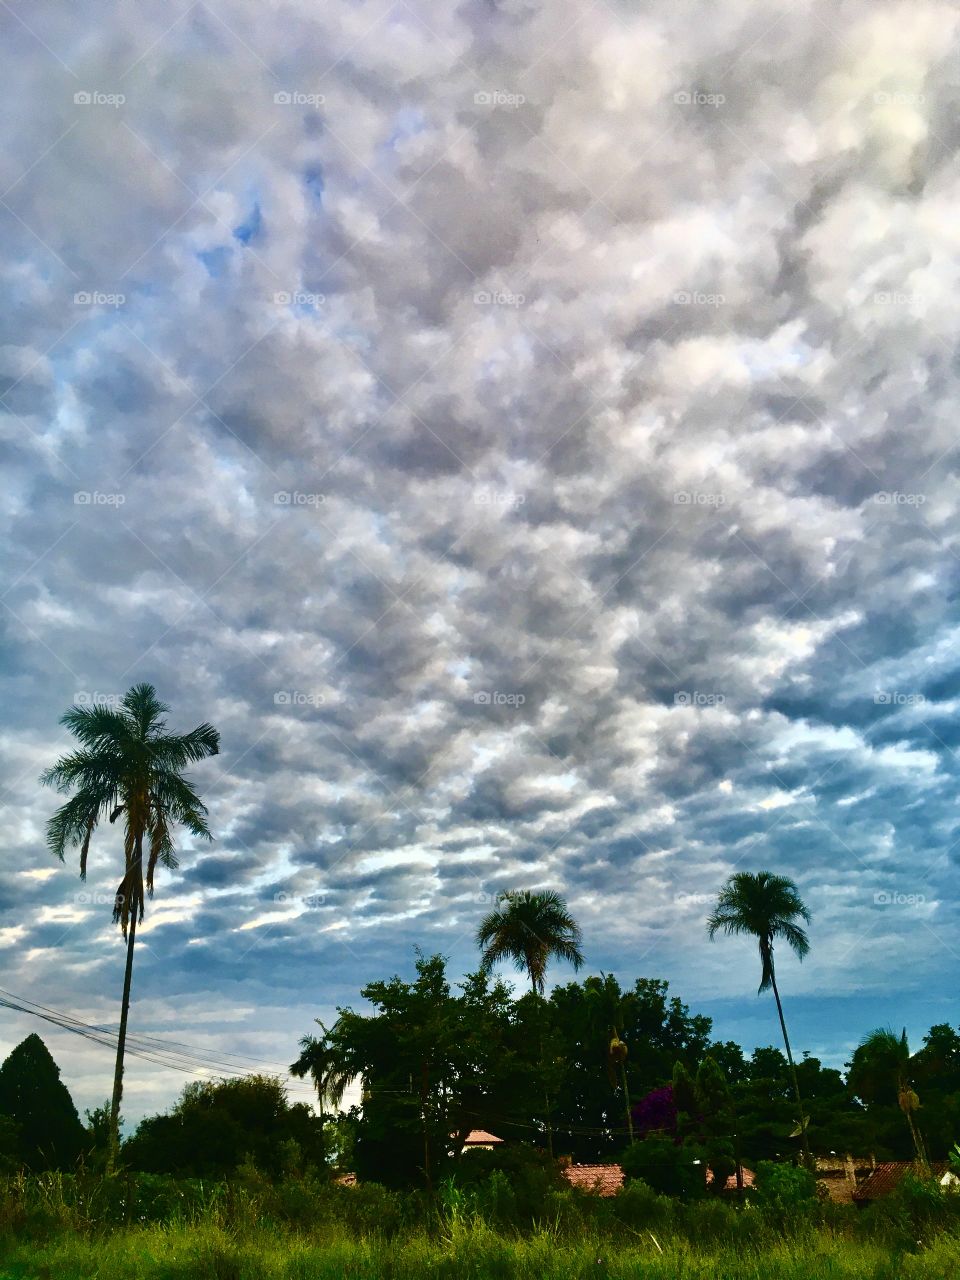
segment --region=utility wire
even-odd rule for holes
[[[222,1054],[219,1058],[211,1055],[219,1052],[197,1046],[187,1046],[180,1042],[166,1042],[154,1037],[127,1035],[125,1052],[155,1064],[190,1074],[239,1078],[251,1073],[251,1068],[240,1069],[237,1064],[223,1061],[227,1057],[243,1057],[269,1074],[287,1075],[289,1068],[285,1066],[277,1070],[278,1064],[266,1064],[246,1055]],[[36,1017],[104,1047],[116,1049],[117,1033],[108,1027],[90,1024],[63,1012],[41,1005],[0,989],[0,1006]],[[302,1096],[312,1097],[314,1091],[289,1085],[291,1091]]]

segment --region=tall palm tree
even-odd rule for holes
[[[804,1115],[797,1074],[776,979],[774,959],[774,942],[781,939],[790,947],[801,961],[809,951],[809,938],[798,921],[809,923],[811,917],[792,879],[767,872],[752,873],[742,872],[731,876],[719,893],[716,906],[708,921],[708,932],[711,939],[719,932],[729,935],[748,935],[757,938],[761,962],[761,979],[758,995],[768,989],[773,990],[799,1115],[797,1131],[801,1139],[804,1160],[809,1168],[813,1165],[807,1137],[807,1119]]]
[[[577,971],[584,962],[581,930],[568,908],[565,899],[555,891],[509,891],[498,895],[497,907],[482,920],[476,935],[477,944],[481,949],[481,969],[488,972],[494,964],[505,960],[512,961],[519,972],[525,972],[529,978],[534,999],[540,1002],[543,997],[547,966],[551,958],[567,960]],[[552,1126],[550,1120],[549,1090],[545,1079],[544,1085],[548,1146],[551,1157],[553,1153]],[[543,1056],[543,1044],[541,1035],[541,1060]]]
[[[486,972],[495,964],[505,960],[512,961],[518,971],[527,973],[534,995],[543,996],[547,965],[551,958],[567,960],[577,971],[585,961],[581,949],[582,937],[580,928],[568,909],[565,899],[554,891],[512,891],[499,894],[496,908],[483,919],[477,931],[476,940],[481,950],[481,966]]]
[[[158,700],[154,687],[144,683],[131,687],[116,709],[107,705],[73,706],[59,721],[77,738],[80,748],[62,757],[41,776],[41,782],[71,796],[48,821],[47,838],[49,849],[63,862],[66,846],[80,846],[80,877],[85,880],[91,836],[105,817],[111,824],[124,815],[124,872],[115,896],[112,919],[121,926],[127,945],[126,960],[110,1120],[110,1151],[107,1167],[114,1168],[119,1142],[119,1117],[136,926],[144,916],[144,888],[152,896],[156,864],[172,869],[177,866],[171,828],[178,822],[195,836],[212,839],[206,820],[207,810],[182,771],[189,764],[219,753],[219,733],[206,722],[184,735],[167,734],[164,713],[170,709]],[[146,841],[149,845],[145,878],[142,859]]]
[[[867,1103],[895,1092],[898,1104],[907,1122],[917,1160],[922,1166],[927,1167],[927,1158],[922,1138],[913,1116],[920,1106],[919,1099],[910,1082],[911,1057],[905,1028],[899,1037],[890,1028],[881,1028],[873,1031],[861,1041],[854,1053],[848,1076],[848,1083],[851,1089]]]
[[[292,1075],[301,1079],[309,1074],[317,1091],[320,1115],[324,1163],[326,1160],[325,1106],[329,1105],[336,1112],[339,1108],[347,1088],[356,1073],[347,1068],[331,1040],[330,1033],[320,1019],[315,1019],[323,1034],[319,1037],[307,1036],[300,1039],[301,1054],[289,1068]]]

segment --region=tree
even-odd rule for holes
[[[60,1071],[41,1038],[32,1033],[14,1049],[0,1067],[0,1115],[7,1116],[16,1127],[15,1140],[8,1125],[6,1137],[18,1163],[32,1172],[72,1169],[87,1147],[87,1136],[69,1092],[60,1079]]]
[[[408,1185],[419,1177],[430,1187],[441,1173],[457,1165],[467,1133],[476,1128],[491,1129],[503,1138],[529,1139],[537,1063],[523,1001],[512,1001],[508,986],[482,972],[466,976],[458,994],[450,989],[443,957],[417,955],[415,980],[393,979],[364,986],[361,995],[375,1007],[371,1016],[343,1008],[329,1034],[330,1049],[343,1070],[363,1081],[363,1103],[355,1125],[354,1168],[358,1176],[395,1186]]]
[[[849,1087],[865,1101],[879,1101],[894,1096],[908,1126],[917,1161],[927,1167],[927,1159],[921,1135],[913,1117],[920,1105],[919,1099],[911,1084],[911,1057],[905,1028],[899,1037],[889,1028],[880,1028],[873,1031],[861,1041],[854,1053],[848,1076]]]
[[[584,962],[581,929],[568,909],[565,899],[555,891],[513,891],[500,894],[496,909],[482,920],[476,935],[477,944],[481,949],[481,967],[486,972],[496,963],[506,960],[512,961],[519,972],[527,972],[533,995],[542,999],[548,962],[552,957],[568,961],[577,971]],[[546,1122],[549,1148],[552,1156],[552,1134],[549,1093],[545,1081]]]
[[[301,1079],[309,1074],[317,1091],[320,1115],[321,1135],[325,1134],[325,1105],[329,1104],[335,1113],[339,1110],[344,1094],[353,1077],[331,1042],[330,1033],[320,1020],[315,1019],[323,1033],[321,1037],[307,1036],[300,1039],[301,1054],[290,1067],[291,1074]],[[326,1163],[325,1137],[324,1139],[324,1163]]]
[[[121,925],[127,949],[111,1110],[111,1169],[118,1149],[124,1054],[136,929],[144,914],[144,888],[152,896],[156,864],[173,869],[177,864],[171,829],[179,822],[198,838],[213,839],[206,823],[206,808],[182,772],[187,765],[219,753],[219,733],[206,722],[184,735],[167,734],[163,715],[170,709],[158,700],[153,686],[143,683],[130,688],[117,709],[105,705],[73,706],[60,720],[79,741],[80,749],[62,757],[40,777],[42,784],[54,786],[60,794],[74,793],[48,821],[47,846],[63,862],[66,846],[80,847],[80,876],[84,880],[92,834],[105,817],[111,823],[124,814],[124,872],[114,900],[113,920]],[[150,842],[145,879],[143,867],[144,844]]]
[[[221,1178],[233,1175],[242,1164],[251,1163],[267,1177],[280,1178],[288,1164],[291,1147],[308,1165],[320,1164],[323,1151],[319,1119],[306,1103],[289,1104],[282,1082],[273,1076],[254,1075],[230,1079],[194,1081],[186,1086],[171,1112],[144,1119],[123,1147],[124,1162],[134,1169],[184,1177]]]
[[[629,1126],[625,1125],[623,1088],[610,1079],[608,1051],[610,1022],[617,1024],[620,1039],[629,1047],[629,1056],[621,1065],[630,1099],[642,1099],[671,1079],[673,1064],[680,1058],[694,1070],[709,1045],[711,1019],[693,1013],[677,996],[670,996],[667,982],[643,977],[622,990],[614,975],[606,974],[554,987],[548,1002],[547,1063],[551,1077],[551,1116],[555,1134],[565,1134],[563,1150],[581,1162],[616,1161],[629,1140]],[[647,1121],[638,1122],[637,1108],[631,1105],[631,1122],[637,1135]],[[535,999],[528,994],[519,1004]]]
[[[547,965],[551,958],[566,960],[577,971],[584,962],[580,927],[570,913],[563,897],[554,891],[514,891],[499,894],[497,908],[483,919],[477,931],[477,944],[481,949],[481,964],[485,972],[501,961],[512,961],[518,971],[527,973],[534,994],[543,996]]]
[[[774,946],[776,940],[784,940],[801,961],[809,951],[809,939],[799,920],[809,923],[811,917],[794,882],[788,878],[766,872],[753,873],[741,872],[731,877],[720,891],[715,909],[708,921],[708,932],[711,939],[719,932],[729,935],[748,935],[757,938],[761,962],[761,978],[758,995],[768,989],[773,991],[791,1075],[798,1112],[797,1133],[800,1137],[805,1163],[812,1167],[807,1131],[808,1120],[804,1114],[798,1079],[775,975]]]

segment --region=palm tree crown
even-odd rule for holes
[[[582,937],[580,927],[569,911],[565,899],[556,891],[511,891],[499,895],[496,909],[485,917],[478,928],[476,940],[481,950],[481,966],[486,971],[500,961],[511,960],[519,972],[527,972],[535,994],[543,994],[547,964],[551,958],[566,960],[578,970],[585,960],[581,949]]]
[[[196,836],[212,839],[206,820],[207,809],[181,771],[188,764],[219,753],[219,733],[206,722],[185,735],[168,734],[163,716],[170,709],[159,701],[151,684],[139,684],[130,689],[117,708],[101,705],[72,707],[60,720],[79,741],[79,749],[62,757],[42,775],[41,782],[73,796],[48,820],[47,842],[50,849],[62,862],[66,846],[80,846],[80,875],[85,879],[91,835],[105,817],[112,823],[123,813],[125,825],[125,872],[116,895],[114,917],[125,933],[132,911],[142,921],[144,909],[143,843],[149,841],[145,889],[152,895],[156,863],[172,869],[177,865],[171,829],[178,822]]]
[[[339,1107],[347,1088],[356,1073],[345,1066],[342,1058],[331,1041],[330,1034],[320,1021],[316,1020],[323,1033],[321,1037],[307,1036],[300,1039],[301,1054],[289,1068],[292,1075],[301,1079],[309,1074],[315,1086],[322,1111],[327,1102],[336,1111]]]
[[[920,1107],[920,1101],[910,1082],[912,1060],[905,1028],[899,1036],[890,1028],[878,1028],[862,1040],[855,1051],[848,1071],[848,1083],[853,1092],[868,1103],[895,1093],[898,1105],[908,1126],[918,1161],[925,1164],[927,1159],[922,1137],[913,1116]]]
[[[809,923],[811,917],[794,882],[788,878],[767,872],[751,873],[744,872],[733,875],[720,891],[715,908],[708,920],[708,929],[711,940],[719,932],[729,935],[749,935],[757,938],[761,960],[761,981],[758,992],[768,990],[774,981],[774,941],[781,938],[789,945],[801,961],[809,951],[809,938],[797,920]]]

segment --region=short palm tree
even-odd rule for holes
[[[555,891],[512,891],[499,894],[496,908],[482,920],[476,935],[477,944],[481,949],[481,969],[488,972],[494,964],[505,960],[512,961],[519,972],[525,972],[529,978],[534,998],[539,1001],[543,997],[547,965],[551,958],[567,960],[577,971],[584,962],[581,929],[568,909],[565,899]],[[548,1150],[553,1154],[549,1091],[545,1080],[544,1085]],[[541,1034],[541,1060],[544,1054]]]
[[[582,936],[579,926],[569,911],[565,899],[554,891],[511,891],[499,895],[496,909],[485,917],[478,928],[476,939],[481,951],[481,966],[486,972],[495,964],[504,960],[512,961],[519,972],[526,972],[535,995],[543,996],[547,965],[551,958],[567,960],[577,971],[585,961],[581,950]]]
[[[761,961],[761,979],[758,995],[768,989],[773,990],[799,1114],[798,1129],[806,1165],[812,1165],[807,1135],[807,1120],[804,1115],[796,1069],[776,980],[774,957],[774,942],[783,939],[801,961],[809,951],[809,938],[798,921],[809,923],[811,917],[794,882],[789,878],[765,872],[753,873],[742,872],[732,876],[720,891],[714,911],[708,919],[708,932],[711,939],[719,932],[729,935],[748,935],[757,939]]]
[[[895,1092],[898,1104],[907,1122],[917,1160],[923,1166],[928,1165],[922,1138],[913,1115],[920,1107],[919,1098],[910,1083],[910,1070],[911,1056],[905,1028],[899,1037],[892,1029],[879,1028],[875,1030],[863,1039],[855,1051],[848,1075],[848,1083],[852,1091],[868,1103]]]
[[[318,1097],[324,1155],[326,1161],[325,1106],[329,1105],[334,1111],[338,1110],[348,1086],[356,1073],[346,1067],[331,1041],[330,1033],[321,1021],[316,1019],[323,1033],[321,1037],[307,1036],[300,1039],[301,1054],[289,1068],[292,1075],[301,1079],[309,1075],[313,1081]]]
[[[182,772],[188,764],[219,753],[219,733],[206,722],[183,736],[167,733],[164,713],[170,709],[159,701],[151,684],[132,686],[116,708],[105,705],[73,706],[60,720],[79,741],[79,749],[62,757],[42,775],[41,782],[73,796],[48,820],[47,846],[63,862],[66,846],[80,846],[80,876],[85,878],[92,834],[105,817],[111,824],[124,815],[124,872],[114,899],[113,920],[121,925],[127,944],[126,962],[110,1120],[110,1169],[115,1162],[119,1139],[119,1114],[122,1091],[123,1064],[136,928],[144,914],[144,890],[152,896],[155,866],[177,867],[171,828],[178,822],[195,836],[211,839],[203,803]],[[144,844],[148,844],[146,875],[143,866]]]

